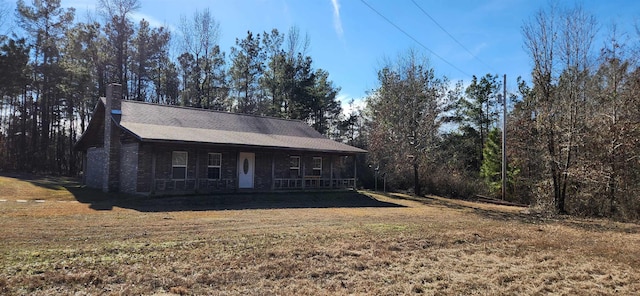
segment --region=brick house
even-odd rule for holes
[[[325,138],[305,122],[249,115],[121,100],[120,84],[111,84],[107,90],[107,97],[99,100],[88,127],[75,145],[75,149],[83,153],[83,183],[90,187],[100,188],[104,191],[143,194],[206,193],[219,192],[296,190],[327,188],[354,188],[357,176],[355,156],[367,151]]]

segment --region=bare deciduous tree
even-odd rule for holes
[[[579,7],[570,10],[560,11],[554,5],[547,10],[540,10],[533,19],[525,23],[522,29],[525,40],[525,46],[534,62],[533,79],[533,95],[538,112],[536,118],[539,131],[545,140],[547,164],[551,178],[554,205],[557,212],[564,213],[568,187],[572,183],[571,170],[576,162],[576,156],[583,141],[586,111],[583,107],[587,98],[586,83],[591,70],[590,55],[592,42],[595,34],[595,19],[586,13]]]
[[[183,38],[182,43],[183,59],[192,59],[192,64],[189,70],[192,74],[183,79],[183,95],[188,96],[184,101],[193,106],[206,108],[221,109],[227,110],[229,107],[226,101],[228,93],[228,88],[226,84],[224,64],[225,64],[225,55],[221,50],[218,43],[220,35],[220,24],[213,16],[208,9],[194,12],[193,18],[181,17],[180,30]]]
[[[389,63],[379,71],[378,78],[380,85],[368,99],[368,104],[371,114],[371,133],[369,137],[369,147],[375,167],[381,166],[384,171],[392,172],[396,176],[408,176],[408,170],[413,174],[414,193],[418,195],[422,194],[421,185],[422,177],[420,173],[425,171],[435,160],[431,156],[435,155],[439,141],[439,130],[445,119],[445,114],[451,106],[450,92],[448,79],[436,77],[434,69],[430,67],[427,60],[414,51],[410,51],[400,57],[393,63]]]
[[[584,163],[582,173],[584,187],[592,197],[590,213],[597,215],[605,215],[628,218],[635,216],[631,214],[639,208],[636,194],[640,184],[637,172],[640,168],[637,158],[640,153],[640,146],[637,140],[640,136],[640,101],[638,97],[639,85],[636,77],[638,70],[632,70],[632,64],[625,46],[619,42],[619,35],[613,26],[609,43],[601,51],[600,67],[592,79],[591,92],[592,99],[587,106],[591,115],[588,124],[589,137],[585,138],[588,155],[582,159]]]

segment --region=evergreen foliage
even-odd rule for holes
[[[500,129],[494,128],[489,133],[483,149],[483,158],[480,170],[480,176],[488,186],[490,191],[494,195],[499,195],[501,191],[502,185],[501,179],[502,165],[501,133]]]
[[[114,82],[123,84],[123,99],[271,116],[303,120],[325,135],[340,136],[341,107],[337,97],[340,88],[332,84],[327,71],[314,67],[312,58],[305,53],[310,43],[307,37],[301,38],[297,28],[292,28],[286,36],[275,29],[268,33],[256,34],[250,31],[231,48],[228,56],[218,44],[219,24],[208,10],[196,11],[192,18],[183,17],[180,29],[181,47],[176,55],[170,52],[171,33],[165,27],[153,27],[144,19],[135,24],[130,16],[140,7],[140,0],[98,0],[98,8],[103,19],[99,21],[74,22],[75,10],[62,8],[59,0],[47,0],[28,2],[18,0],[17,5],[17,19],[22,31],[12,32],[14,37],[0,36],[0,169],[73,175],[80,171],[80,157],[72,146],[87,126],[98,98],[104,96],[107,84]]]

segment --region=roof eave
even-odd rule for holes
[[[75,151],[79,151],[83,150],[81,146],[83,142],[90,130],[89,126],[90,127],[92,123],[95,124],[94,122],[100,119],[95,116],[98,111],[99,106],[104,104],[103,100],[100,97],[97,102],[91,115],[91,119],[89,121],[86,128],[75,143],[74,142],[73,149]]]
[[[183,144],[195,144],[206,145],[221,146],[239,148],[269,149],[281,150],[294,151],[304,151],[324,153],[343,154],[348,155],[361,154],[365,154],[369,152],[360,148],[356,148],[352,151],[342,150],[314,149],[310,148],[301,148],[282,146],[267,146],[259,145],[237,144],[217,143],[194,141],[172,140],[160,139],[142,138],[131,132],[127,131],[136,137],[139,141],[149,143]]]

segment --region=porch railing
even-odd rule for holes
[[[194,191],[203,192],[228,191],[235,189],[236,179],[186,179],[182,180],[168,179],[154,179],[154,188],[156,192],[176,191],[177,192],[196,192]]]
[[[355,187],[355,178],[343,178],[335,179],[312,177],[305,177],[303,178],[275,178],[273,181],[273,188],[277,190],[290,189],[302,189],[309,188],[330,189],[353,188]]]
[[[186,179],[182,180],[166,179],[155,179],[153,184],[154,192],[197,192],[201,193],[214,192],[228,192],[236,189],[237,179],[221,179],[217,180],[209,179]],[[314,176],[299,178],[275,178],[272,180],[273,184],[272,189],[277,190],[312,189],[343,189],[355,187],[355,178],[321,178]]]

